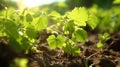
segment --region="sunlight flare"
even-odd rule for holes
[[[41,0],[23,0],[23,4],[27,7],[32,7],[39,6],[41,4]]]
[[[20,9],[27,8],[25,7],[30,8],[42,5],[49,4],[55,2],[62,2],[66,0],[12,0],[16,2],[17,2],[18,8]]]

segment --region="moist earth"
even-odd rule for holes
[[[101,49],[97,48],[97,46],[96,45],[99,40],[98,36],[95,34],[89,34],[88,40],[84,44],[80,43],[78,43],[76,44],[80,47],[81,51],[80,55],[78,56],[73,56],[69,54],[63,52],[65,51],[58,49],[50,50],[46,41],[47,36],[41,38],[45,38],[44,39],[44,40],[42,39],[42,43],[39,43],[37,47],[38,50],[40,50],[40,52],[30,51],[29,55],[28,53],[27,55],[21,52],[22,53],[18,53],[11,49],[11,47],[2,40],[0,43],[0,67],[9,67],[10,63],[13,62],[14,59],[18,57],[21,58],[27,58],[29,60],[28,65],[28,67],[120,67],[120,35],[119,33],[117,34],[111,34],[111,38],[107,41],[106,42],[105,46]]]

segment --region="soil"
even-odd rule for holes
[[[74,56],[64,53],[64,51],[59,49],[51,50],[50,49],[48,46],[47,42],[45,41],[44,41],[38,45],[37,49],[41,51],[40,52],[30,51],[30,53],[26,55],[26,54],[21,53],[17,53],[10,48],[9,45],[8,45],[3,41],[0,42],[0,67],[9,67],[10,63],[17,57],[27,58],[29,60],[28,67],[120,67],[120,35],[119,33],[117,34],[111,34],[111,38],[107,41],[106,42],[105,46],[101,49],[97,48],[96,43],[97,45],[98,40],[99,40],[97,35],[95,34],[89,34],[89,36],[88,40],[85,44],[79,43],[76,44],[81,48],[81,52],[79,56]],[[48,37],[46,35],[44,39]]]

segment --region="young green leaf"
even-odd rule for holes
[[[69,34],[74,32],[75,28],[74,29],[75,23],[74,25],[73,21],[69,21],[71,22],[67,22],[64,26],[63,28],[64,32],[68,32]]]
[[[107,41],[109,38],[110,40],[110,35],[107,33],[103,33],[105,34],[99,34],[99,36],[100,40]]]
[[[24,21],[24,17],[25,16],[21,15],[19,16],[21,21]],[[26,20],[27,20],[27,19],[26,18]]]
[[[74,46],[72,47],[73,51],[72,52],[73,56],[78,56],[80,53],[81,52],[79,47],[78,46]]]
[[[28,13],[27,15],[26,13],[26,21],[28,22],[32,22],[33,20],[33,19],[32,15]]]
[[[88,19],[88,15],[87,11],[84,7],[76,8],[78,7],[75,8],[71,11],[67,17],[71,19],[72,20],[74,20],[74,23],[79,26],[86,26],[86,22]]]
[[[8,19],[6,19],[6,22],[4,24],[6,34],[12,37],[17,38],[19,37],[18,30],[17,32],[18,28],[17,25],[12,21]]]
[[[21,43],[22,50],[26,50],[24,51],[27,52],[28,54],[28,52],[31,47],[30,41],[27,39],[29,38],[23,37],[22,36]]]
[[[52,15],[53,19],[56,19],[62,16],[57,12],[56,11],[52,11],[50,15],[51,17]]]
[[[58,35],[57,37],[54,35],[50,35],[52,36],[49,36],[47,40],[49,45],[51,49],[60,48],[60,49],[64,46],[65,42],[65,40],[66,40],[64,36]]]
[[[26,33],[29,38],[34,39],[37,37],[37,32],[32,26],[27,28],[26,29]]]
[[[48,25],[48,18],[46,17],[40,17],[36,23],[34,24],[37,31],[38,30],[39,31],[46,28]]]
[[[28,61],[28,59],[24,58],[15,58],[14,61],[15,65],[11,65],[10,67],[15,67],[17,65],[19,67],[27,67]]]
[[[9,37],[9,42],[8,42],[13,50],[17,51],[18,52],[22,50],[22,48],[20,44],[15,38],[11,37]]]
[[[109,38],[110,40],[110,35],[108,33],[104,33],[103,37],[105,40],[106,42]]]
[[[99,48],[103,48],[104,45],[109,38],[110,40],[110,35],[107,33],[102,34],[104,35],[100,34],[99,33],[99,37],[100,39],[98,43],[97,44],[98,49]]]
[[[67,45],[63,48],[65,52],[74,56],[78,56],[80,53],[80,48],[78,46],[69,44]]]
[[[104,46],[104,42],[103,44],[100,40],[97,44],[98,49],[99,48],[102,48]]]
[[[75,38],[75,40],[79,42],[83,42],[84,43],[87,39],[88,35],[87,37],[87,32],[84,30],[80,28],[76,30],[73,35],[73,38]]]
[[[94,15],[93,14],[89,15],[89,21],[87,22],[89,26],[93,29],[97,26],[98,22],[98,18]]]
[[[64,36],[58,35],[57,38],[57,43],[58,43],[57,47],[61,49],[65,44],[66,38]]]
[[[49,45],[51,49],[55,49],[57,44],[56,41],[56,37],[54,35],[50,35],[52,36],[49,36],[47,40],[48,44]]]

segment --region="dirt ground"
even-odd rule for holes
[[[40,52],[36,52],[32,51],[28,54],[26,55],[22,53],[17,53],[13,51],[10,47],[3,42],[0,42],[0,67],[9,67],[9,65],[13,60],[13,59],[17,57],[21,57],[28,58],[29,60],[28,67],[120,67],[120,35],[119,33],[117,34],[111,34],[111,38],[107,41],[103,49],[98,49],[96,45],[98,41],[99,40],[97,35],[95,34],[89,34],[89,36],[88,40],[85,44],[79,43],[76,44],[80,47],[81,51],[80,55],[75,57],[71,55],[64,53],[64,51],[59,49],[51,50],[50,49],[48,46],[46,41],[43,42],[39,44],[37,48],[39,48],[37,49],[41,51]]]

